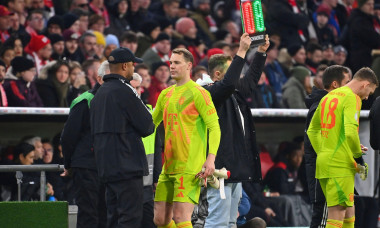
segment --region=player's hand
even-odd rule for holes
[[[204,172],[200,174],[201,179],[202,178],[206,178],[211,175],[212,175],[215,169],[215,155],[213,154],[209,154],[205,162],[202,167],[202,171],[204,168]]]
[[[237,55],[244,59],[246,54],[250,47],[252,41],[251,40],[248,33],[244,33],[241,37],[240,39],[240,43],[239,48],[236,55]]]
[[[265,214],[266,212],[267,216],[274,217],[276,216],[275,212],[270,208],[269,207],[265,209]]]
[[[60,176],[65,177],[66,176],[70,176],[71,174],[71,170],[69,169],[65,169],[64,167],[64,172],[60,174]]]
[[[368,148],[361,144],[360,143],[362,154],[366,154],[366,153],[368,150]]]
[[[265,53],[266,53],[266,52],[270,45],[269,39],[268,35],[265,35],[265,44],[262,45],[258,47],[258,52]]]
[[[356,168],[358,174],[359,172],[361,180],[366,180],[368,175],[368,164],[364,162],[363,158],[362,157],[362,156],[358,158],[354,158],[356,163]]]
[[[360,178],[363,180],[366,180],[368,176],[368,165],[367,163],[363,163],[365,164],[363,165],[358,164],[357,167],[358,165],[357,169],[360,171],[358,173],[360,174]]]

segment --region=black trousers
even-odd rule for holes
[[[77,226],[79,228],[84,228],[88,227],[90,228],[105,227],[105,207],[101,207],[100,205],[105,204],[105,190],[104,188],[98,179],[98,175],[96,170],[81,168],[72,168],[73,172],[73,178],[74,196],[76,203],[78,207]]]
[[[326,227],[326,224],[328,216],[328,210],[327,206],[326,201],[318,201],[320,202],[313,203],[312,206],[312,219],[311,223],[310,228],[322,228]]]
[[[133,228],[140,227],[143,215],[143,177],[134,177],[129,179],[112,182],[105,182],[106,190],[107,218],[107,228]]]
[[[153,221],[154,217],[154,201],[152,200],[153,201],[145,202],[143,205],[143,217],[140,228],[156,228],[156,227]]]

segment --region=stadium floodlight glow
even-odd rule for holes
[[[265,43],[265,31],[264,18],[262,9],[261,0],[241,0],[240,2],[241,18],[242,22],[243,32],[247,32],[251,38],[253,47],[254,46],[258,46]]]

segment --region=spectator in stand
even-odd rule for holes
[[[88,26],[90,30],[97,31],[103,34],[105,29],[105,19],[102,17],[96,14],[94,14],[89,17],[89,24]]]
[[[65,44],[64,55],[68,60],[77,61],[79,62],[81,59],[82,54],[81,56],[80,50],[78,47],[78,41],[80,37],[80,34],[70,30],[66,30],[65,32],[64,30],[63,36]]]
[[[113,34],[117,36],[118,37],[120,37],[125,31],[130,30],[130,26],[128,21],[127,18],[128,4],[129,4],[127,0],[116,0],[118,1],[114,1],[114,2],[110,9],[110,26],[105,30],[107,34]]]
[[[380,49],[380,23],[374,15],[374,0],[358,0],[358,8],[353,10],[350,17],[347,25],[348,29],[349,44],[348,49],[349,57],[348,64],[354,73],[363,67],[367,67],[371,66],[372,61],[371,52],[374,49]]]
[[[96,14],[103,18],[104,20],[104,26],[107,27],[110,25],[110,21],[109,14],[107,10],[107,9],[104,4],[104,0],[90,0],[89,8],[90,14]]]
[[[285,194],[296,194],[297,172],[300,166],[303,158],[303,152],[300,145],[293,143],[288,143],[283,151],[280,151],[276,158],[276,162],[268,172],[263,182],[269,187],[271,192],[279,192],[280,195]]]
[[[167,18],[163,18],[159,20],[160,27],[161,31],[169,35],[170,38],[177,37],[179,37],[179,35],[175,30],[174,32],[174,27],[171,23]]]
[[[51,164],[53,160],[53,153],[54,155],[53,147],[50,141],[45,139],[42,140],[43,151],[44,149],[43,162],[46,164]],[[48,174],[51,173],[53,172],[48,172]]]
[[[35,164],[42,164],[43,162],[43,158],[44,152],[42,143],[41,138],[42,137],[34,136],[27,136],[23,138],[22,141],[23,142],[27,143],[33,146],[34,146],[35,150],[34,149],[34,153],[35,151],[33,159]]]
[[[80,25],[79,18],[77,15],[70,13],[65,13],[67,14],[63,15],[64,25],[64,30],[65,30],[69,29],[75,32],[79,32]]]
[[[13,13],[8,10],[9,9],[4,6],[0,5],[0,39],[1,43],[5,42],[10,36],[10,35],[8,31],[10,28],[10,17]]]
[[[151,68],[153,63],[160,62],[164,62],[168,64],[169,60],[169,56],[171,48],[170,37],[165,33],[160,33],[151,48],[147,49],[143,55],[142,56],[142,60],[143,58],[145,64],[149,66]]]
[[[291,46],[298,45],[304,45],[308,38],[307,33],[307,28],[309,24],[309,20],[308,16],[301,11],[295,0],[272,0],[267,4],[268,8],[268,20],[266,21],[271,29],[279,33],[282,39],[281,46],[287,48]]]
[[[311,76],[310,71],[306,68],[302,66],[295,66],[291,71],[291,76],[288,80],[283,87],[283,104],[286,108],[297,109],[302,109],[306,108],[304,101],[307,94],[311,92],[311,88],[310,77]]]
[[[149,20],[144,22],[141,25],[140,31],[143,33],[142,36],[138,36],[137,38],[138,42],[138,46],[135,54],[139,57],[143,55],[146,50],[151,47],[151,46],[157,38],[160,33],[160,27],[158,23],[154,21]]]
[[[213,45],[212,47],[214,48],[218,48],[222,50],[223,50],[223,54],[227,55],[231,55],[231,48],[230,44],[227,43],[223,41],[216,41]]]
[[[37,36],[32,35],[29,43],[24,49],[27,54],[31,55],[31,56],[34,60],[38,76],[40,72],[43,67],[50,62],[50,60],[52,53],[52,47],[50,41],[46,36],[40,35],[35,35]]]
[[[240,29],[237,24],[234,21],[230,20],[226,20],[222,25],[222,29],[228,31],[228,33],[230,33],[232,37],[232,42],[238,42],[240,38]]]
[[[194,66],[197,66],[199,63],[204,57],[205,56],[204,51],[206,48],[205,44],[200,40],[197,34],[198,29],[197,28],[195,23],[193,19],[188,17],[184,17],[186,18],[180,18],[176,23],[175,28],[178,33],[182,35],[183,35],[183,39],[188,43],[188,47],[187,48],[192,54],[194,58]]]
[[[30,40],[30,36],[29,35],[25,36],[26,37],[16,34],[12,34],[3,44],[2,46],[5,47],[10,46],[8,47],[12,47],[14,51],[14,56],[24,56],[24,47],[28,44]]]
[[[42,10],[34,10],[30,12],[27,19],[27,25],[26,30],[31,36],[36,35],[38,35],[42,33],[44,28],[44,22],[45,22],[44,18],[44,14]]]
[[[322,59],[321,64],[325,64],[329,66],[334,65],[335,65],[334,59],[334,55],[333,46],[331,43],[327,43],[322,46],[322,51],[323,61]]]
[[[278,57],[278,49],[274,42],[270,41],[270,45],[267,51],[267,55],[266,64],[264,70],[266,74],[269,83],[273,89],[276,95],[277,99],[277,100],[281,105],[282,101],[282,88],[288,79],[288,73],[285,67],[280,64],[277,59]]]
[[[131,53],[135,53],[138,47],[137,36],[133,31],[125,31],[121,36],[119,40],[120,42],[120,47],[124,47],[129,49],[133,52]]]
[[[309,43],[306,50],[306,59],[305,63],[307,67],[312,73],[312,75],[316,75],[316,71],[322,60],[322,48],[319,44],[315,43]]]
[[[56,60],[63,59],[64,55],[64,47],[65,49],[64,39],[62,35],[56,34],[52,34],[48,36],[48,37],[51,42],[53,52],[51,56],[52,61],[53,60]]]
[[[34,80],[36,73],[35,65],[32,61],[24,57],[19,56],[14,58],[11,62],[11,66],[8,72],[8,78],[13,78],[6,81],[4,88],[7,94],[8,106],[13,107],[43,107],[42,101],[38,93]]]
[[[89,15],[88,11],[84,11],[83,9],[75,9],[70,12],[75,15],[79,18],[79,32],[80,34],[84,34],[88,29],[89,19]]]
[[[262,183],[245,182],[247,183],[243,183],[243,189],[249,198],[252,204],[251,208],[245,217],[247,220],[251,219],[255,217],[259,217],[265,220],[269,227],[280,227],[288,225],[286,221],[281,217],[281,213],[278,213],[279,209],[276,203],[273,203],[267,199],[278,197],[280,194],[277,192],[263,192],[263,188]]]
[[[81,36],[80,39],[79,45],[80,51],[80,60],[77,62],[80,62],[82,64],[85,60],[94,59],[99,59],[99,58],[96,54],[97,36],[90,32],[87,32]]]
[[[305,66],[306,56],[306,52],[304,46],[300,45],[295,45],[288,47],[288,52],[292,59],[291,59],[293,67],[300,66]]]
[[[89,5],[88,0],[72,0],[70,8],[70,11],[72,11],[76,9],[79,9],[84,11],[88,13],[89,11]]]
[[[281,106],[277,99],[276,95],[274,91],[270,86],[267,81],[267,78],[265,72],[263,71],[261,75],[260,79],[257,83],[256,89],[253,92],[250,96],[246,97],[246,100],[250,108],[281,108]]]
[[[330,13],[330,9],[324,5],[320,5],[317,10],[316,13],[317,13],[315,25],[315,29],[316,31],[319,44],[332,43],[336,43],[337,39],[336,35],[335,37],[333,31],[329,26],[328,22]]]
[[[322,80],[324,72],[328,66],[324,64],[320,65],[319,64],[319,68],[318,66],[314,79],[313,77],[313,85],[318,89],[324,89],[323,81]]]
[[[193,0],[193,7],[195,12],[190,16],[195,22],[197,26],[198,30],[197,36],[202,40],[203,40],[206,45],[206,46],[210,47],[215,40],[215,37],[213,33],[215,33],[218,29],[214,20],[211,15],[211,5],[210,0]]]
[[[106,44],[106,41],[104,36],[103,33],[102,33],[98,31],[92,31],[92,32],[96,37],[95,54],[98,58],[100,60],[105,60],[103,56]]]
[[[27,14],[25,10],[25,0],[11,0],[7,1],[7,4],[9,11],[13,12],[18,15],[19,21],[20,24],[24,25],[26,21],[26,18]]]
[[[156,4],[152,4],[151,8],[153,8],[152,12],[153,12],[155,16],[158,20],[162,20],[162,18],[165,18],[169,20],[170,22],[170,24],[174,25],[176,21],[177,20],[179,7],[181,0],[164,0]]]
[[[104,59],[108,59],[109,56],[112,51],[120,46],[119,44],[119,40],[118,40],[117,36],[116,36],[112,34],[108,34],[105,39],[106,39],[106,45],[104,50],[103,57]]]
[[[90,60],[86,60],[82,65],[83,71],[85,72],[86,78],[86,85],[93,89],[96,84],[98,75],[98,68],[99,68],[101,63],[100,60],[96,59],[92,59]]]
[[[155,107],[156,105],[157,100],[162,90],[166,89],[168,87],[167,83],[170,77],[169,65],[167,63],[163,62],[157,62],[152,65],[151,70],[153,76],[152,77],[151,85],[148,90],[149,90],[149,94],[148,103]]]
[[[72,61],[69,62],[70,70],[70,86],[69,91],[67,96],[68,104],[70,107],[72,102],[72,101],[80,95],[90,89],[88,85],[86,83],[86,78],[85,74],[82,70],[82,67],[78,62]]]
[[[149,73],[149,68],[146,64],[142,63],[135,66],[135,72],[139,74],[142,77],[142,81],[140,87],[140,96],[142,101],[146,104],[147,104],[150,102],[148,101],[149,97],[149,89],[151,85],[151,77]]]
[[[318,7],[322,7],[325,8],[330,11],[328,22],[329,27],[332,29],[335,41],[340,36],[342,28],[343,28],[346,22],[347,16],[347,12],[344,16],[339,10],[343,6],[339,4],[339,8],[337,8],[338,4],[338,0],[322,0],[320,6]],[[316,21],[317,12],[314,12],[313,17],[314,21]]]
[[[47,36],[48,36],[51,34],[57,34],[62,35],[63,32],[65,28],[64,27],[64,19],[60,16],[57,15],[50,18],[47,23],[46,30],[44,34]]]
[[[347,51],[343,46],[339,45],[338,45],[333,48],[334,52],[334,59],[333,61],[338,65],[345,65],[346,60],[347,56]]]
[[[10,28],[8,31],[9,34],[13,34],[18,35],[25,37],[29,37],[30,40],[30,36],[29,34],[26,30],[24,25],[22,24],[20,24],[19,17],[20,16],[16,13],[14,14],[9,16],[10,20],[9,25],[10,23]]]
[[[194,67],[192,71],[191,78],[195,83],[199,78],[203,78],[203,74],[208,74],[207,69],[206,67],[199,65],[195,67]]]
[[[0,107],[6,107],[8,106],[8,102],[7,98],[6,93],[3,86],[5,79],[6,70],[6,66],[4,62],[0,60]]]
[[[69,67],[68,63],[64,61],[59,60],[57,61],[52,61],[49,65],[45,66],[38,80],[36,81],[38,93],[39,93],[45,107],[68,107],[67,96],[69,89],[70,84],[69,75]]]
[[[23,176],[21,186],[21,201],[40,200],[39,193],[39,187],[40,181],[38,176],[36,176],[34,172],[23,172]],[[19,165],[32,165],[34,156],[34,146],[24,142],[17,145],[14,150],[14,164]],[[17,200],[17,185],[15,179],[12,188],[12,200]]]
[[[15,53],[14,49],[10,46],[4,46],[0,48],[0,59],[5,63],[7,70],[10,66],[11,60],[15,57]]]
[[[33,11],[34,10],[41,10],[45,19],[49,19],[50,17],[54,16],[55,12],[54,10],[52,1],[36,0],[31,0],[31,5],[29,9],[29,10]],[[27,2],[26,0],[25,2]]]

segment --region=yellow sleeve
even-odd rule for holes
[[[159,127],[157,126],[162,122],[163,118],[163,107],[164,109],[163,103],[164,93],[165,95],[165,90],[161,92],[158,98],[156,105],[152,114],[153,122],[155,125],[155,127]]]
[[[320,103],[317,109],[314,114],[308,129],[307,132],[310,142],[317,155],[320,150],[321,142],[322,139],[321,136],[321,123],[320,125],[321,118],[320,113],[321,115],[321,105]]]
[[[209,92],[201,87],[197,87],[197,91],[194,94],[194,99],[195,105],[200,115],[205,123],[209,133],[208,146],[209,144],[209,153],[216,155],[219,147],[221,134],[218,117],[215,107],[213,103]]]
[[[344,105],[344,128],[346,139],[347,142],[350,149],[353,154],[354,158],[358,158],[362,156],[362,153],[360,145],[360,141],[358,132],[359,122],[359,115],[360,115],[359,111],[357,107],[359,106],[361,101],[357,99],[353,96],[350,96],[346,98]]]

